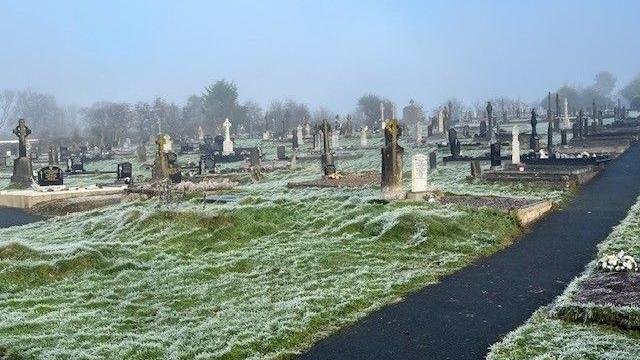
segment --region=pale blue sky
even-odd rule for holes
[[[61,102],[85,105],[98,100],[136,101],[149,100],[157,94],[182,104],[190,94],[200,93],[205,86],[221,78],[232,80],[239,86],[241,100],[252,99],[264,105],[271,99],[289,97],[313,106],[323,105],[340,112],[351,111],[360,94],[372,92],[387,96],[402,106],[412,97],[430,107],[454,96],[469,102],[495,96],[519,96],[526,100],[536,99],[563,84],[588,84],[599,70],[610,70],[624,83],[640,71],[640,1],[239,1],[18,1],[0,0],[0,88],[26,88],[53,93]]]

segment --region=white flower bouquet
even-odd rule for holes
[[[626,255],[624,251],[620,251],[617,255],[606,255],[599,260],[598,261],[598,268],[607,271],[638,271],[639,268],[637,263],[633,256]]]

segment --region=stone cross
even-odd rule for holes
[[[225,129],[225,139],[223,143],[223,147],[222,154],[224,155],[228,155],[234,153],[233,147],[233,143],[230,138],[230,130],[231,124],[228,118],[227,118],[222,125]]]
[[[427,156],[423,154],[414,154],[412,157],[412,175],[411,190],[413,193],[426,192],[427,190],[427,177],[429,166],[429,160]]]
[[[24,119],[19,119],[18,125],[14,130],[13,128],[13,133],[18,137],[19,141],[19,150],[18,157],[27,157],[27,143],[26,138],[31,134],[31,130],[27,127]]]
[[[520,150],[519,133],[519,129],[517,125],[515,125],[512,129],[512,164],[520,164],[521,160],[520,157]]]
[[[391,119],[387,124],[385,130],[385,146],[381,149],[382,157],[382,178],[381,180],[382,194],[385,199],[400,199],[404,198],[405,194],[402,187],[403,183],[403,159],[404,149],[398,143],[398,139],[401,134],[401,129],[396,119]]]

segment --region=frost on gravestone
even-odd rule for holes
[[[411,191],[415,193],[419,192],[423,192],[427,191],[427,180],[429,165],[429,160],[427,156],[423,154],[415,154],[412,158],[412,176]]]

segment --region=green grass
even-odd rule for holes
[[[81,214],[71,215],[1,232],[0,251],[0,346],[26,358],[113,358],[144,359],[174,357],[235,359],[252,358],[289,358],[331,332],[393,301],[510,244],[520,231],[514,218],[488,209],[467,209],[420,203],[371,204],[358,197],[339,194],[332,196],[318,195],[265,202],[252,197],[234,206],[197,209],[174,209],[147,201]]]

